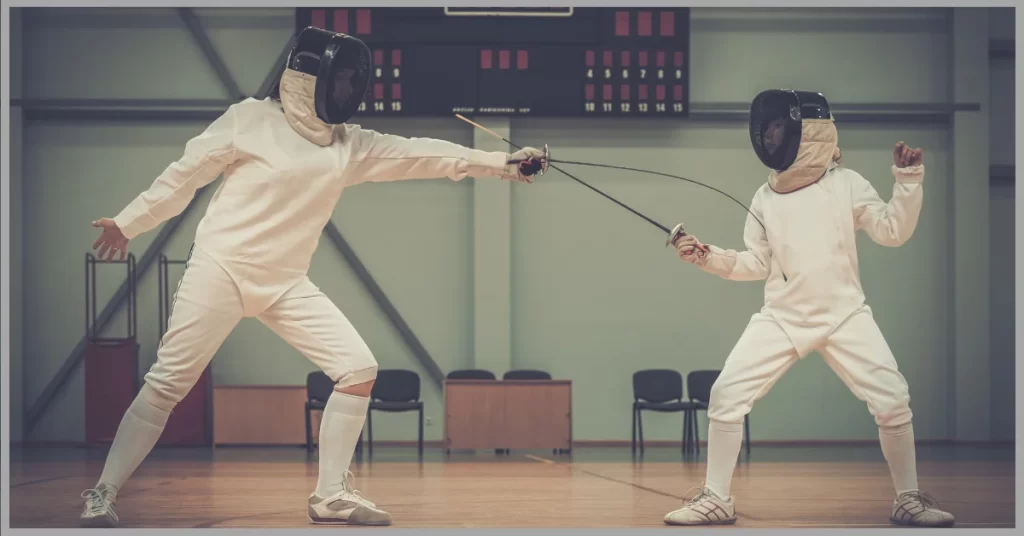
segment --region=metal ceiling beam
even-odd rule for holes
[[[360,260],[334,223],[330,220],[324,230],[328,237],[339,251],[399,333],[414,355],[427,371],[439,389],[443,388],[444,374],[394,306]]]
[[[28,438],[31,432],[54,400],[56,394],[60,392],[84,358],[88,340],[84,336],[64,361],[62,366],[44,389],[27,413],[24,420],[24,437]],[[136,265],[136,280],[140,280],[155,262],[166,243],[172,238],[182,222],[203,192],[211,187],[207,186],[198,191],[190,204],[177,216],[169,220],[161,229],[153,241],[145,251]],[[103,309],[96,323],[96,333],[102,332],[113,318],[119,308],[128,295],[128,281],[126,278]]]
[[[990,181],[1000,185],[1010,185],[1015,184],[1015,165],[990,165]]]
[[[97,99],[51,100],[13,99],[11,105],[23,107],[27,119],[108,119],[135,120],[168,119],[214,119],[224,113],[233,102],[224,100],[172,100],[164,99],[142,100]],[[840,104],[831,105],[837,120],[844,123],[875,124],[950,124],[954,111],[980,111],[980,103],[938,104],[898,103],[858,103]],[[691,103],[690,122],[746,122],[749,118],[749,103],[709,102],[705,103]],[[269,89],[275,77],[269,75],[260,91]],[[668,118],[664,120],[685,121]],[[283,62],[276,67],[283,68]]]
[[[217,51],[194,11],[189,8],[177,8],[176,10],[211,66],[229,94],[237,102],[243,100],[245,96]]]
[[[991,40],[989,48],[989,60],[1013,60],[1015,57],[1015,39],[1008,39],[1006,40]]]

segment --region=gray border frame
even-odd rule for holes
[[[14,0],[3,4],[0,16],[0,33],[3,37],[0,103],[0,132],[4,133],[0,151],[0,230],[0,340],[0,394],[3,408],[9,408],[10,384],[10,166],[10,8],[39,6],[54,7],[125,7],[128,3],[108,0],[91,2]],[[0,502],[0,526],[9,534],[62,534],[82,529],[10,529],[10,418],[9,409],[0,411],[0,430],[4,444],[0,450],[2,498]],[[838,6],[878,7],[878,2],[814,2],[794,0],[784,4],[777,2],[727,2],[708,0],[690,0],[685,3],[691,7],[784,7],[833,5]],[[1016,216],[1016,332],[1020,333],[1024,324],[1021,305],[1024,294],[1020,276],[1024,269],[1024,222],[1018,209]],[[639,534],[650,529],[471,529],[475,532],[519,534],[524,533],[560,533],[592,536],[596,533]],[[286,4],[308,6],[337,6],[339,1],[310,0],[299,2],[273,2],[266,0],[221,0],[207,7],[280,7]],[[622,1],[597,0],[564,2],[546,2],[534,0],[518,0],[516,5],[529,6],[573,5],[578,6],[622,6]],[[390,534],[411,532],[442,535],[450,533],[454,529],[415,529],[390,528],[373,530],[375,534]],[[192,7],[195,2],[135,0],[131,6]],[[901,2],[898,7],[962,7],[968,2]],[[378,0],[372,4],[382,7],[405,7],[422,6],[423,2]],[[1024,146],[1019,127],[1024,112],[1017,106],[1016,157]],[[488,6],[486,1],[449,0],[443,3],[450,6]],[[683,1],[647,0],[645,6],[679,6]],[[1016,1],[989,1],[984,7],[1016,7]],[[779,528],[775,529],[758,529],[759,533],[789,535],[793,529]],[[1022,398],[1019,389],[1016,394],[1017,430],[1019,435]],[[120,529],[123,534],[143,534],[156,533],[156,529]],[[293,529],[260,530],[264,533],[288,534],[305,529],[297,527]],[[1016,12],[1016,39],[1021,35],[1021,14]],[[1014,83],[1019,88],[1024,80],[1017,65]],[[898,528],[874,529],[872,533],[897,533]],[[254,529],[221,529],[225,532],[244,534]],[[1016,367],[1017,386],[1024,377],[1024,369]],[[191,529],[161,529],[165,533],[186,533]],[[1021,495],[1020,470],[1017,466],[1017,497]],[[1024,341],[1018,336],[1016,340],[1017,354],[1024,348]],[[1017,207],[1024,199],[1024,193],[1017,189]],[[1024,451],[1017,440],[1016,451],[1018,460]],[[687,533],[703,530],[699,528],[687,528]],[[737,528],[742,533],[755,529]],[[1018,519],[1022,510],[1018,502]],[[1004,529],[996,532],[1006,532],[1013,529]]]

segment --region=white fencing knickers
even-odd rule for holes
[[[909,406],[909,389],[905,379],[899,371],[894,357],[868,307],[864,306],[853,313],[816,348],[831,368],[858,399],[866,403],[878,426],[889,427],[902,425],[910,422],[913,416]],[[798,360],[799,356],[786,334],[776,321],[761,312],[753,316],[748,326],[730,354],[712,389],[708,413],[709,419],[725,423],[742,423],[745,415],[749,413],[754,403],[765,395],[785,372]]]
[[[351,323],[323,292],[304,276],[264,307],[252,308],[252,300],[247,301],[239,289],[247,287],[246,281],[237,281],[217,261],[195,246],[175,295],[167,333],[163,337],[156,362],[145,376],[145,382],[159,399],[150,402],[169,411],[187,395],[224,341],[243,317],[254,316],[321,369],[342,388],[376,379],[377,363],[368,347]]]

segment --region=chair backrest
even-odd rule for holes
[[[649,369],[635,372],[633,376],[633,383],[634,399],[655,403],[659,403],[674,400],[681,400],[683,395],[682,388],[682,376],[678,371],[667,369]]]
[[[322,371],[316,371],[308,374],[306,383],[307,393],[307,399],[326,403],[334,389],[335,382]]]
[[[687,390],[690,400],[702,402],[706,404],[710,402],[711,390],[721,371],[719,370],[700,370],[690,372],[687,376]]]
[[[521,369],[519,370],[511,370],[506,372],[503,376],[503,380],[551,380],[551,375],[546,371]]]
[[[457,370],[449,372],[446,379],[461,380],[495,380],[496,378],[492,372],[486,370],[474,369],[465,369],[461,370]]]
[[[378,370],[376,379],[371,391],[371,399],[389,402],[405,402],[418,401],[420,397],[420,377],[414,371],[398,369],[384,369]]]

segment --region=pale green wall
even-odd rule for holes
[[[718,368],[762,299],[762,285],[724,282],[680,263],[654,228],[554,171],[531,186],[511,186],[508,275],[486,274],[510,285],[508,341],[511,367],[541,368],[574,381],[575,439],[628,439],[631,372],[641,368]],[[693,102],[747,102],[760,88],[794,86],[822,91],[834,102],[945,102],[951,99],[948,10],[805,10],[693,9]],[[38,396],[82,334],[82,256],[96,236],[88,221],[113,214],[149,183],[205,125],[201,122],[26,121],[24,132],[24,389],[27,408]],[[891,194],[891,146],[900,139],[925,148],[929,166],[925,206],[917,234],[905,247],[893,250],[860,240],[861,273],[868,298],[910,384],[918,438],[946,438],[956,434],[951,288],[956,280],[948,248],[954,228],[951,126],[840,124],[844,162],[868,178],[885,198]],[[492,266],[473,253],[482,239],[474,235],[474,203],[484,198],[471,181],[435,180],[361,186],[345,191],[333,220],[443,371],[506,359],[496,355],[475,356],[474,325],[495,321],[474,309],[476,268]],[[41,18],[37,9],[27,15],[25,93],[37,98],[223,98],[227,95],[171,10],[63,10],[67,15]],[[747,203],[766,174],[751,152],[744,125],[647,121],[558,121],[512,120],[511,139],[523,144],[551,143],[557,157],[666,170],[715,185]],[[782,379],[751,415],[754,439],[870,439],[878,435],[870,415],[814,353]],[[668,225],[682,221],[703,240],[739,248],[744,209],[708,190],[672,180],[581,168],[579,176]],[[357,326],[385,368],[412,368],[423,377],[430,439],[441,439],[441,395],[328,240],[323,240],[309,274]],[[996,289],[1012,288],[1012,235],[996,229],[1014,218],[1012,197],[992,188],[991,275],[979,274],[992,289],[991,393],[968,393],[991,401],[992,437],[1013,437],[996,429],[1012,421],[1013,385],[1002,372],[1013,370],[1012,302],[1001,302]],[[255,92],[291,30],[290,9],[198,10],[213,42],[245,92]],[[255,320],[242,322],[214,359],[214,379],[219,384],[299,384],[314,367]],[[81,440],[83,377],[78,373],[33,434],[34,439]],[[471,146],[474,132],[454,119],[366,120],[363,126],[401,135],[436,137]],[[141,281],[139,311],[144,370],[156,356],[156,272]],[[414,438],[414,416],[380,415],[374,430],[383,439]],[[205,197],[164,250],[170,257],[183,258],[209,197]],[[678,439],[679,416],[645,416],[645,435],[652,439]],[[1013,71],[993,76],[991,102],[1012,101],[1012,87],[997,94]],[[107,270],[100,276],[101,301],[112,293],[121,275]],[[155,232],[137,238],[131,248],[140,256]],[[801,50],[802,61],[782,62],[788,50]],[[78,57],[54,54],[73,42]],[[826,74],[807,65],[829,66]]]

